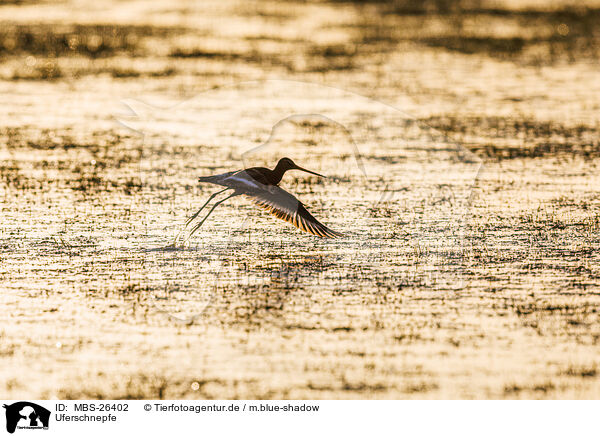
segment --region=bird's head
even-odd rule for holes
[[[295,164],[292,159],[285,157],[278,162],[277,167],[278,168],[284,172],[288,170],[290,170],[294,169],[303,171],[321,177],[327,177],[312,171],[303,168]]]

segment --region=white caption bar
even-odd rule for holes
[[[598,401],[337,401],[209,401],[150,400],[128,401],[74,401],[0,400],[4,407],[0,424],[0,434],[41,435],[32,430],[44,429],[43,435],[76,435],[137,434],[153,435],[174,434],[254,434],[266,435],[325,434],[404,434],[408,435],[433,434],[482,435],[530,434],[558,435],[596,432]]]

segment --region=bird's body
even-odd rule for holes
[[[292,169],[300,170],[323,177],[319,174],[299,167],[290,158],[282,158],[273,170],[262,167],[254,167],[238,171],[229,172],[217,175],[200,177],[199,182],[209,183],[225,187],[226,188],[212,195],[206,203],[187,221],[186,226],[195,219],[205,206],[217,195],[228,190],[233,190],[232,194],[227,198],[216,203],[205,218],[191,231],[189,237],[199,228],[214,209],[222,202],[234,196],[243,195],[249,198],[256,204],[273,215],[292,224],[302,230],[317,236],[331,238],[342,236],[341,233],[333,231],[322,224],[308,212],[302,203],[294,196],[278,186],[285,172]]]
[[[253,167],[242,170],[230,172],[218,175],[202,177],[198,178],[200,182],[206,182],[231,187],[232,182],[234,184],[239,180],[243,184],[250,180],[266,186],[279,184],[285,172],[291,169],[298,169],[291,159],[283,158],[278,163],[274,170],[263,167]],[[318,175],[317,173],[309,172],[312,174]]]

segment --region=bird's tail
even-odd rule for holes
[[[198,178],[198,182],[214,182],[216,177],[214,176],[202,176]]]

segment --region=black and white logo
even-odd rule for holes
[[[3,406],[6,410],[6,428],[9,433],[14,433],[16,429],[48,429],[51,412],[45,408],[34,403],[23,401]]]

